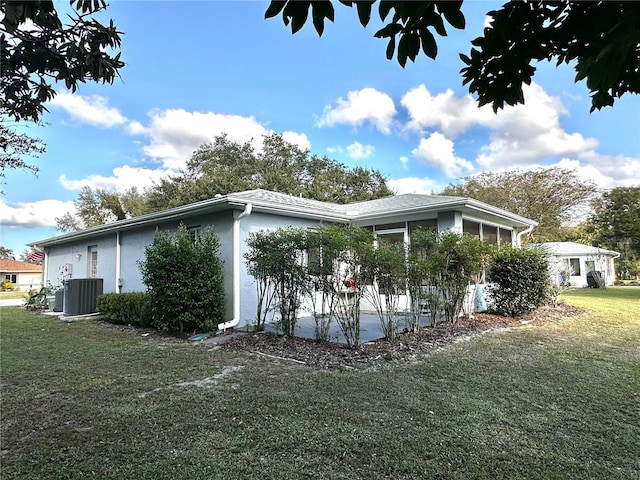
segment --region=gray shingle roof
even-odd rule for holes
[[[373,200],[356,202],[345,205],[345,211],[350,212],[351,216],[365,215],[377,213],[381,214],[406,211],[421,208],[440,206],[467,200],[463,197],[443,196],[419,194],[402,194]]]
[[[228,198],[233,200],[240,199],[248,202],[277,204],[287,208],[291,207],[337,213],[344,213],[344,205],[340,205],[335,203],[320,201],[287,194],[259,189],[228,194]]]
[[[178,219],[197,214],[233,208],[241,208],[245,205],[251,203],[254,209],[278,213],[278,214],[342,222],[372,220],[379,218],[406,214],[439,211],[449,208],[474,213],[481,212],[509,220],[512,225],[522,226],[537,225],[534,221],[470,198],[415,194],[394,195],[375,200],[355,202],[346,205],[309,199],[282,193],[258,189],[233,193],[190,204],[90,228],[82,231],[69,233],[32,243],[29,245],[42,245],[67,241],[110,231],[116,231],[163,220]]]
[[[535,244],[531,246],[539,246],[548,252],[553,255],[558,255],[562,256],[567,255],[599,255],[618,256],[620,253],[610,250],[586,245],[574,242],[547,242],[545,243]]]

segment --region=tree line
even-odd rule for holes
[[[203,145],[194,152],[183,171],[165,178],[152,186],[142,191],[134,187],[123,193],[119,193],[99,188],[84,187],[75,201],[75,212],[69,212],[56,219],[58,230],[69,232],[187,204],[245,190],[264,189],[327,202],[342,203],[379,198],[393,194],[380,171],[361,167],[350,168],[341,163],[323,156],[312,155],[308,150],[303,150],[283,139],[282,135],[274,133],[263,137],[262,150],[256,150],[251,142],[240,143],[230,140],[226,134],[215,137],[213,141]]]

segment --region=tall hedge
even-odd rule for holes
[[[489,281],[493,284],[489,289],[492,300],[492,308],[498,313],[514,317],[519,317],[534,311],[545,302],[550,284],[549,266],[546,252],[540,249],[522,249],[509,247],[500,249],[495,255],[488,273]]]
[[[215,330],[218,324],[224,320],[224,292],[222,262],[219,256],[220,240],[211,227],[203,229],[195,239],[183,225],[173,234],[166,231],[157,231],[153,243],[145,248],[145,259],[139,262],[143,280],[151,297],[151,312],[154,324],[157,328],[173,332],[196,332]]]

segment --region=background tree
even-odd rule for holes
[[[358,167],[352,169],[334,160],[313,155],[284,140],[280,134],[264,136],[264,145],[262,151],[256,151],[249,141],[243,144],[232,141],[225,135],[217,136],[213,142],[202,146],[192,154],[185,170],[175,175],[164,178],[152,187],[141,192],[133,188],[124,193],[116,193],[101,189],[83,188],[75,201],[75,212],[69,212],[56,219],[58,229],[67,232],[115,221],[121,219],[183,205],[239,191],[261,188],[319,200],[341,203],[379,198],[393,194],[386,184],[386,179],[379,171]]]
[[[359,167],[351,170],[343,164],[325,157],[318,157],[288,142],[279,134],[264,135],[262,151],[256,151],[250,141],[242,144],[233,141],[223,134],[196,150],[188,162],[185,171],[178,175],[163,180],[147,192],[151,210],[162,209],[211,198],[217,194],[225,194],[252,189],[265,189],[314,199],[339,203],[378,198],[394,193],[387,187],[385,177],[378,171]]]
[[[593,202],[594,212],[590,219],[595,231],[595,240],[594,244],[612,249],[621,253],[621,257],[617,261],[618,273],[620,277],[624,278],[637,275],[640,270],[640,186],[635,187],[619,187],[606,192]]]
[[[15,260],[15,255],[13,250],[9,248],[2,246],[0,246],[0,259],[4,259]]]
[[[463,178],[460,184],[450,184],[442,191],[442,195],[448,195],[470,197],[540,222],[529,237],[533,241],[539,242],[559,240],[563,234],[563,227],[588,214],[590,203],[595,196],[597,191],[595,184],[580,179],[576,172],[556,167],[531,171],[514,170],[499,172],[486,172]]]
[[[88,81],[112,83],[124,65],[119,54],[112,51],[121,45],[120,35],[111,19],[107,26],[97,21],[93,15],[107,8],[106,0],[71,0],[72,13],[67,24],[62,23],[53,0],[0,0],[0,11],[3,17],[0,21],[0,95],[2,101],[0,108],[0,150],[0,168],[23,168],[36,173],[38,169],[24,162],[22,155],[35,155],[45,152],[41,141],[15,132],[15,125],[9,125],[9,121],[28,121],[39,122],[45,109],[44,103],[51,100],[56,94],[52,83],[64,82],[65,87],[73,92],[77,90],[78,84]]]
[[[75,213],[69,212],[55,219],[57,229],[63,232],[71,232],[124,219],[143,214],[148,212],[145,196],[135,186],[121,194],[103,189],[93,189],[85,185],[74,202]]]
[[[522,84],[530,84],[536,69],[531,63],[544,60],[575,64],[576,81],[586,80],[587,87],[592,93],[592,111],[613,104],[615,98],[627,93],[640,93],[640,79],[637,72],[640,65],[640,53],[637,46],[640,42],[640,5],[636,2],[595,2],[509,1],[498,10],[488,12],[490,26],[484,29],[483,36],[475,39],[469,55],[459,55],[466,66],[461,71],[464,84],[469,84],[469,91],[478,95],[479,105],[491,104],[495,112],[506,104],[524,103]],[[355,6],[361,26],[367,26],[371,18],[373,5],[378,2],[378,14],[381,21],[388,22],[373,35],[378,38],[388,39],[386,55],[389,60],[396,54],[397,60],[403,68],[408,60],[414,61],[421,52],[434,60],[439,52],[434,34],[446,36],[445,22],[457,29],[464,29],[466,22],[462,10],[463,1],[375,1],[367,0],[341,1],[341,5]],[[319,35],[323,35],[325,19],[334,22],[335,13],[332,1],[272,0],[265,13],[265,18],[271,18],[281,14],[285,25],[290,25],[293,34],[297,32],[305,25],[310,13],[314,27]]]
[[[45,152],[45,147],[41,140],[31,137],[25,134],[20,134],[8,127],[0,121],[0,183],[4,180],[6,169],[23,169],[36,174],[40,170],[36,167],[29,164],[25,161],[24,157],[36,157]],[[2,115],[2,110],[0,107],[0,118]],[[0,194],[4,193],[0,190]]]
[[[112,83],[124,65],[120,58],[120,52],[114,55],[111,51],[121,46],[120,34],[111,20],[106,27],[92,16],[108,7],[105,0],[71,0],[70,4],[74,11],[69,17],[70,24],[62,24],[53,0],[28,1],[12,0],[1,0],[0,7],[4,17],[0,22],[0,59],[3,66],[0,78],[0,92],[3,99],[3,114],[16,120],[28,120],[37,122],[45,110],[44,103],[56,96],[51,81],[63,81],[67,89],[76,92],[78,84],[88,81]]]

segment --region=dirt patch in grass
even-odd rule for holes
[[[557,308],[543,307],[535,312],[519,319],[491,314],[475,314],[472,318],[464,317],[455,324],[443,323],[434,328],[425,327],[416,333],[404,332],[394,342],[380,340],[364,343],[359,350],[348,349],[345,345],[336,343],[320,344],[310,339],[296,338],[287,338],[273,333],[259,332],[235,337],[222,344],[222,348],[229,351],[243,350],[254,354],[290,360],[320,369],[365,368],[377,362],[411,358],[417,355],[428,353],[460,340],[489,331],[505,328],[515,328],[545,324],[586,312],[585,310],[561,303]]]

